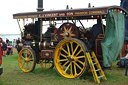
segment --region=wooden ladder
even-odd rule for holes
[[[93,80],[99,84],[101,79],[106,80],[107,80],[106,76],[105,76],[103,71],[96,56],[94,52],[92,51],[90,52],[86,52],[87,58],[92,72],[94,78],[95,79]]]

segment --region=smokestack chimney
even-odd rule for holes
[[[88,6],[88,8],[91,8],[91,3],[89,3]]]
[[[67,4],[66,9],[69,9],[69,6]]]
[[[37,11],[43,11],[44,10],[43,7],[43,0],[38,0],[38,6]]]

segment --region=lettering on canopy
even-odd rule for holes
[[[27,15],[23,16],[14,16],[14,19],[25,18],[37,18],[37,15]]]
[[[29,15],[25,14],[20,15],[22,16],[18,15],[17,16],[15,15],[14,14],[14,19],[23,18],[48,18],[57,17],[61,17],[74,16],[80,16],[93,15],[100,14],[98,15],[107,13],[107,11],[105,10],[101,10],[99,11],[81,11],[73,12],[75,11],[71,12],[64,12],[58,13],[60,12],[56,13],[57,12],[53,13],[49,13],[43,12],[45,13],[41,12],[43,13],[28,14]]]

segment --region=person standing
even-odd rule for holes
[[[9,39],[6,38],[6,43],[8,47],[9,45]]]
[[[7,45],[4,41],[2,46],[3,52],[3,56],[6,56]]]
[[[19,37],[17,41],[16,40],[17,45],[21,42]]]
[[[18,55],[21,50],[23,46],[22,41],[21,43],[20,38],[18,38],[17,43],[17,47]]]
[[[96,40],[98,35],[101,34],[103,34],[103,31],[105,27],[106,26],[101,23],[101,19],[99,17],[97,20],[97,24],[93,25],[92,29],[90,31],[91,36],[92,35],[90,40],[89,41],[87,45],[88,50],[92,50],[93,45],[95,44],[95,40]]]

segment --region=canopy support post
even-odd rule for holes
[[[22,39],[23,35],[19,22],[17,18],[17,22],[21,33],[21,37]]]

